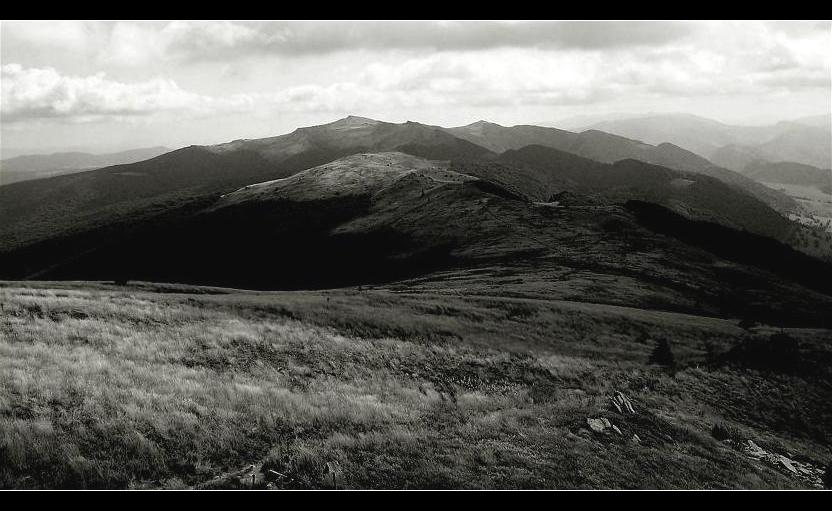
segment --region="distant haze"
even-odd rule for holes
[[[176,147],[279,135],[299,127],[325,123],[352,114],[399,122],[410,120],[442,126],[466,125],[481,118],[504,125],[544,123],[569,129],[615,119],[621,111],[633,114],[684,112],[735,125],[761,125],[829,113],[832,25],[829,21],[732,22],[437,22],[301,22],[193,21],[155,22],[57,21],[53,22],[4,22],[0,24],[2,79],[2,158],[65,151],[101,153],[154,146]]]

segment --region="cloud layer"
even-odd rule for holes
[[[34,122],[40,129],[48,123],[120,123],[141,120],[151,126],[155,119],[203,119],[232,115],[268,118],[303,115],[381,112],[395,119],[417,112],[458,112],[457,117],[473,119],[483,115],[532,123],[569,108],[577,112],[648,105],[684,110],[686,105],[729,105],[735,118],[775,104],[787,119],[794,108],[823,112],[829,104],[832,25],[828,22],[436,22],[316,22],[178,21],[170,22],[2,22],[2,124],[22,134],[22,126]],[[535,118],[518,118],[532,111]]]
[[[146,115],[164,111],[190,110],[200,106],[206,99],[195,94],[183,91],[174,81],[160,78],[136,83],[123,83],[107,79],[104,73],[86,77],[62,76],[54,69],[24,68],[18,64],[2,65],[1,86],[2,119],[3,123],[36,118],[69,118],[81,120],[92,120],[100,117]]]
[[[254,23],[222,21],[218,22],[201,22],[185,21],[171,23],[159,32],[164,46],[175,56],[191,59],[205,59],[226,58],[234,54],[269,53],[295,56],[361,49],[392,50],[478,51],[504,47],[525,48],[599,49],[664,44],[684,37],[693,31],[694,25],[675,22],[574,22],[552,21],[529,22],[471,21],[372,21],[359,23],[347,22],[276,22]]]

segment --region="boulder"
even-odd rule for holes
[[[590,429],[595,432],[599,433],[603,433],[607,429],[611,427],[611,424],[608,419],[604,418],[587,418],[587,423]]]
[[[751,440],[747,440],[746,444],[743,447],[747,454],[752,457],[757,458],[763,458],[769,453],[764,449]]]

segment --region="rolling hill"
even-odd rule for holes
[[[631,200],[644,200],[663,205],[692,219],[706,220],[785,241],[793,228],[792,223],[762,202],[727,185],[717,179],[692,172],[682,172],[632,159],[621,160],[611,164],[600,163],[542,146],[528,146],[518,150],[511,150],[501,154],[498,161],[510,165],[520,165],[529,173],[533,173],[544,186],[545,193],[552,194],[566,191],[578,194],[597,194],[621,203]]]
[[[763,288],[759,296],[789,295],[785,302],[778,298],[777,307],[813,296],[795,285],[826,291],[827,280],[815,278],[819,262],[783,246],[800,228],[740,186],[706,174],[706,161],[672,145],[654,146],[598,132],[578,134],[537,127],[505,128],[480,122],[463,140],[448,129],[414,123],[393,124],[350,116],[330,124],[300,129],[280,137],[183,148],[143,162],[0,187],[0,278],[134,279],[272,289],[327,287],[414,278],[445,270],[506,263],[515,273],[521,265],[535,275],[552,265],[643,283],[651,297],[671,308],[704,307],[716,315],[726,309],[707,289],[726,289],[716,268],[701,266],[713,246],[702,252],[702,238],[652,230],[644,216],[661,215],[653,210],[628,210],[628,204],[648,203],[705,229],[726,229],[759,239],[784,261],[801,261],[796,271],[766,258],[763,265],[738,248],[726,252],[733,268]],[[634,151],[644,159],[669,159],[693,170],[679,170],[624,157]],[[729,300],[732,310],[775,307],[747,297]],[[633,300],[631,287],[621,287],[617,301]],[[662,246],[663,256],[644,252],[649,245]],[[574,154],[590,152],[607,163]],[[521,145],[530,140],[544,141],[546,145]],[[568,150],[552,149],[553,144],[568,144]]]
[[[575,292],[612,304],[638,303],[664,309],[776,317],[785,322],[821,322],[806,302],[832,301],[820,293],[832,292],[827,266],[778,242],[778,230],[792,225],[762,203],[714,179],[630,160],[607,165],[539,145],[505,153],[497,160],[429,160],[400,152],[364,153],[352,155],[278,179],[248,185],[221,195],[205,196],[189,205],[154,216],[136,215],[121,223],[118,229],[94,229],[49,240],[0,255],[0,278],[17,278],[179,282],[259,289],[325,288],[425,278],[437,272],[456,271],[463,278],[494,267],[573,297]],[[562,276],[578,272],[586,276],[585,284],[558,289]],[[706,246],[709,231],[725,242],[715,260],[715,247]],[[753,246],[762,256],[747,253],[744,246]],[[724,233],[737,232],[736,243]],[[644,202],[659,209],[633,206]],[[606,292],[597,296],[599,284]]]
[[[209,192],[154,216],[136,209],[115,229],[75,233],[0,254],[0,277],[30,265],[35,278],[61,281],[0,282],[0,372],[8,425],[0,453],[0,488],[32,488],[348,488],[819,488],[830,451],[831,268],[770,238],[703,219],[706,211],[731,217],[736,206],[764,215],[766,205],[715,179],[630,160],[606,164],[541,146],[530,146],[482,159],[432,160],[400,152],[360,153],[218,194]],[[238,160],[207,151],[205,171],[209,176]],[[672,342],[673,363],[655,364],[652,354],[661,342]],[[327,459],[344,467],[337,480],[325,471]],[[181,282],[221,284],[269,291],[185,285]],[[765,458],[750,458],[746,446],[755,446]]]
[[[257,140],[240,140],[215,146],[190,146],[144,161],[128,165],[119,165],[82,173],[8,185],[0,187],[0,216],[5,220],[0,227],[0,250],[7,250],[70,233],[113,225],[133,215],[149,216],[185,206],[200,197],[225,193],[245,185],[288,176],[296,172],[348,155],[366,151],[403,151],[414,155],[437,159],[486,157],[490,154],[488,150],[446,133],[443,129],[414,123],[393,124],[354,117],[349,117],[329,124],[299,129],[287,135]]]
[[[627,159],[634,159],[678,170],[694,172],[713,177],[750,194],[782,213],[786,214],[796,209],[796,203],[790,198],[736,172],[716,166],[706,159],[682,148],[665,142],[654,145],[597,130],[592,130],[576,133],[557,129],[534,126],[520,126],[506,127],[491,123],[480,121],[471,125],[448,129],[451,133],[496,152],[502,152],[531,145],[541,145],[601,162],[610,163]]]
[[[756,160],[746,165],[741,173],[762,182],[797,185],[814,187],[827,194],[832,194],[832,169],[815,167],[792,162],[768,162]]]
[[[656,114],[652,115],[603,121],[586,126],[582,129],[598,130],[644,141],[653,144],[670,142],[704,157],[717,165],[731,170],[740,171],[753,160],[758,159],[774,162],[789,161],[829,169],[832,156],[832,139],[829,115],[822,115],[762,126],[737,126],[687,114]]]
[[[796,206],[792,200],[741,175],[714,167],[705,160],[670,144],[651,145],[599,132],[573,133],[555,129],[526,126],[507,128],[489,123],[477,123],[468,127],[448,129],[411,122],[395,124],[357,117],[348,117],[332,123],[299,129],[282,136],[252,140],[239,140],[214,146],[191,146],[134,164],[119,165],[77,174],[0,186],[0,215],[5,219],[0,228],[0,250],[12,250],[36,242],[92,229],[113,228],[126,219],[136,216],[154,216],[253,183],[286,177],[302,170],[360,152],[398,151],[434,160],[494,160],[497,152],[539,144],[605,162],[634,159],[713,176],[753,195],[781,212],[791,211]]]

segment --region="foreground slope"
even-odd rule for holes
[[[494,295],[483,287],[460,285],[448,274],[444,290],[351,289],[317,292],[259,293],[185,286],[139,285],[124,288],[92,283],[0,283],[0,457],[0,488],[250,488],[286,488],[332,488],[327,463],[340,465],[335,485],[344,488],[817,488],[830,456],[830,330],[787,329],[789,363],[769,366],[753,354],[766,353],[783,332],[767,327],[739,328],[737,321],[624,307]],[[677,363],[674,371],[646,363],[658,339],[669,340]],[[615,408],[611,401],[619,392],[631,402],[633,413]]]

